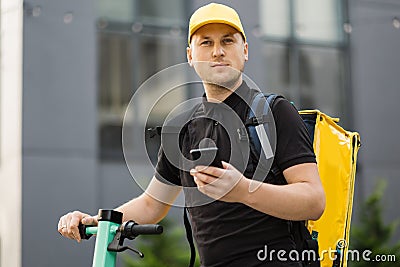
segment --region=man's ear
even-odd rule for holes
[[[246,42],[245,41],[244,48],[244,55],[245,61],[248,61],[249,57],[248,43]]]
[[[192,58],[192,50],[190,46],[188,47],[187,48],[187,60],[190,66],[193,67]]]

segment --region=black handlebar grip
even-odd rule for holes
[[[147,225],[134,225],[136,226],[132,227],[131,232],[136,235],[146,235],[161,234],[163,231],[163,227],[160,225],[154,225],[151,224]]]
[[[87,226],[85,225],[80,223],[78,227],[79,231],[79,232],[81,239],[87,239],[85,240],[89,239],[92,235],[91,234],[87,235],[89,234],[86,234],[86,228]]]
[[[123,235],[128,238],[134,238],[139,235],[151,235],[160,234],[163,232],[163,228],[161,225],[153,224],[146,224],[140,225],[136,223],[133,221],[129,221],[123,224]]]

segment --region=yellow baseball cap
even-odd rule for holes
[[[240,20],[238,13],[232,8],[228,6],[222,4],[214,3],[209,4],[201,7],[194,12],[191,17],[189,23],[188,44],[190,45],[191,38],[195,31],[196,31],[201,27],[207,24],[215,23],[219,23],[226,24],[238,30],[242,35],[246,42],[246,38],[243,27]]]

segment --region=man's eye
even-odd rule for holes
[[[228,44],[233,43],[233,39],[229,38],[227,38],[222,41],[226,44]]]
[[[207,41],[209,40],[201,42],[201,45],[210,45],[211,43],[211,41]]]

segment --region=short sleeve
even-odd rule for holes
[[[282,98],[277,98],[272,109],[275,121],[277,136],[277,143],[275,155],[275,161],[279,169],[282,171],[292,166],[304,163],[316,163],[315,152],[314,154],[312,143],[306,127],[296,108],[288,101]]]
[[[179,170],[177,167],[170,163],[163,150],[162,146],[160,146],[156,168],[155,177],[160,181],[164,183],[176,185],[181,185],[181,182],[179,174]]]

